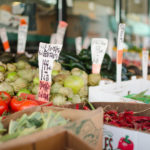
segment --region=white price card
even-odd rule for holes
[[[148,72],[148,66],[149,56],[149,52],[147,50],[143,50],[142,53],[142,71],[143,79],[147,80]]]
[[[26,19],[22,19],[21,18],[20,23],[18,30],[18,38],[17,49],[17,53],[20,54],[25,53],[25,49],[27,37],[28,25],[26,21],[24,20]]]
[[[111,32],[109,32],[108,46],[108,51],[107,52],[108,54],[111,58],[112,60],[113,53],[114,41],[113,37],[113,33]]]
[[[68,26],[67,22],[63,21],[60,21],[58,26],[56,34],[57,34],[57,44],[63,44],[64,36],[66,32],[67,26]]]
[[[52,44],[57,44],[57,35],[58,34],[54,33],[51,35],[50,42]]]
[[[81,51],[82,49],[82,37],[77,37],[75,40],[76,53],[78,56]]]
[[[108,43],[108,40],[104,38],[94,38],[93,37],[91,46],[92,58],[92,73],[100,73],[101,65],[106,51]]]
[[[83,42],[83,49],[88,49],[91,43],[91,39],[87,36],[87,38],[86,36]]]
[[[53,67],[53,61],[58,59],[60,52],[62,48],[62,45],[56,44],[52,44],[40,43],[39,48],[38,56],[39,64],[39,73],[40,83],[39,88],[38,97],[40,101],[49,101],[50,90],[51,82],[51,74]]]
[[[150,38],[148,37],[143,37],[143,48],[145,49],[149,49],[150,47]]]
[[[121,82],[121,78],[122,74],[121,71],[122,73],[122,66],[123,52],[124,37],[125,29],[125,24],[119,24],[118,36],[117,47],[117,79],[116,79],[118,84],[119,83]]]
[[[7,33],[5,28],[1,28],[0,31],[0,36],[2,41],[3,47],[5,52],[10,52],[10,47],[7,35]]]

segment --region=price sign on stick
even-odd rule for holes
[[[57,44],[57,35],[58,34],[54,33],[51,35],[50,42],[52,44]]]
[[[64,21],[60,21],[58,26],[56,34],[57,34],[57,44],[63,44],[64,37],[68,24]]]
[[[27,37],[28,26],[26,21],[24,20],[26,19],[22,19],[21,18],[19,27],[18,32],[18,38],[17,49],[17,53],[20,54],[25,53],[25,49]]]
[[[83,49],[88,49],[91,43],[91,39],[87,36],[87,38],[86,36],[83,42]]]
[[[147,50],[143,49],[142,54],[142,71],[143,79],[147,80],[148,70],[148,64],[149,56],[149,52]]]
[[[2,41],[3,47],[5,52],[10,52],[10,47],[7,35],[6,30],[5,28],[1,28],[0,31],[0,36]]]
[[[60,52],[62,48],[62,45],[56,44],[52,44],[40,43],[38,55],[39,65],[39,73],[40,83],[39,88],[38,97],[40,101],[49,101],[50,90],[51,82],[51,74],[53,67],[53,61],[58,59]]]
[[[125,28],[125,24],[119,24],[118,36],[117,47],[117,79],[116,79],[118,83],[121,82],[121,78],[122,66],[123,53],[123,49],[124,37]]]
[[[82,37],[77,37],[75,40],[76,53],[78,56],[81,51],[82,49]]]
[[[113,36],[112,32],[109,32],[109,36],[108,45],[108,52],[107,50],[108,55],[112,58],[113,53],[113,49],[114,45]]]
[[[99,73],[100,73],[101,66],[105,53],[107,48],[108,40],[103,38],[94,38],[93,37],[91,46],[92,58],[92,73],[98,74]]]

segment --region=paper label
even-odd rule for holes
[[[117,64],[122,64],[123,56],[123,50],[119,50],[117,53]]]
[[[92,73],[96,74],[100,73],[101,67],[101,65],[99,64],[92,64]]]
[[[116,60],[117,64],[117,80],[116,78],[117,82],[121,82],[121,76],[122,66],[123,54],[123,50],[124,36],[125,28],[125,24],[119,24],[118,38],[117,47],[117,62]]]
[[[78,37],[75,39],[76,53],[78,56],[80,52],[81,52],[82,48],[82,37]]]
[[[56,44],[52,44],[40,43],[38,55],[39,65],[39,73],[40,83],[39,88],[38,97],[40,101],[49,101],[50,90],[51,82],[51,74],[53,67],[53,61],[58,59],[59,57],[60,52],[62,48],[62,45]]]
[[[113,39],[113,35],[112,32],[109,32],[109,36],[108,45],[108,51],[107,52],[108,54],[111,58],[112,60],[113,51],[114,43]]]
[[[102,63],[105,53],[107,48],[108,40],[103,38],[94,38],[93,37],[91,46],[92,56],[92,65],[93,63],[92,68],[92,72],[95,73],[100,73],[100,67]]]
[[[84,41],[83,42],[83,49],[88,49],[91,43],[91,39],[89,37],[85,37]]]
[[[58,34],[54,33],[51,35],[50,42],[52,44],[57,44],[57,35]]]
[[[47,101],[48,102],[49,101],[50,91],[51,83],[46,81],[40,81],[39,87],[38,98],[40,101]]]
[[[149,57],[149,53],[146,49],[146,51],[143,51],[142,54],[142,71],[143,79],[147,80],[148,72],[148,65]]]
[[[69,7],[73,7],[73,0],[68,0],[66,1],[67,3],[68,8]]]
[[[68,24],[64,21],[60,21],[57,29],[57,44],[63,44],[64,37]]]
[[[0,31],[0,35],[2,42],[4,50],[4,51],[9,52],[10,52],[10,45],[9,44],[7,35],[6,30],[5,28],[1,28]]]
[[[148,49],[150,48],[149,42],[150,44],[150,38],[148,37],[144,37],[143,40],[143,48]]]
[[[25,49],[27,37],[28,26],[25,20],[23,19],[21,19],[18,31],[18,38],[17,49],[17,53],[21,54],[24,53],[25,53]]]

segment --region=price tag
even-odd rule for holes
[[[17,53],[20,54],[24,53],[25,51],[25,49],[27,37],[28,26],[26,21],[24,20],[26,19],[22,19],[21,18],[19,27],[18,32],[18,38],[17,49]]]
[[[82,37],[77,37],[75,40],[76,53],[78,56],[81,51],[82,49]]]
[[[57,29],[57,44],[63,44],[64,37],[68,24],[64,21],[60,21]]]
[[[141,39],[140,41],[140,36],[136,35],[135,36],[135,45],[138,47],[140,47]]]
[[[98,74],[99,73],[100,73],[101,66],[105,53],[107,48],[108,40],[103,38],[94,38],[93,37],[91,46],[92,58],[92,73]]]
[[[148,66],[149,56],[149,52],[147,50],[143,50],[142,53],[142,71],[143,79],[147,80],[148,72]]]
[[[84,41],[83,42],[83,49],[88,49],[91,43],[91,39],[89,37],[85,37]]]
[[[118,38],[117,45],[117,79],[116,79],[119,84],[121,82],[121,78],[122,66],[123,53],[123,49],[124,37],[125,28],[125,24],[119,24]]]
[[[0,31],[0,36],[2,41],[3,47],[5,52],[10,52],[10,47],[7,35],[6,30],[5,28],[1,28]]]
[[[73,7],[73,0],[68,0],[66,1],[67,3],[68,8],[69,7]]]
[[[38,55],[39,65],[39,73],[40,83],[39,88],[38,97],[40,101],[49,101],[50,90],[51,82],[51,74],[53,67],[53,61],[58,59],[60,52],[62,48],[62,45],[56,44],[52,44],[40,43]]]
[[[148,49],[150,48],[149,42],[150,44],[150,38],[148,37],[144,37],[143,40],[143,48]]]
[[[57,44],[57,35],[58,34],[54,33],[51,35],[50,42],[52,44]]]
[[[112,60],[113,51],[114,43],[113,36],[112,32],[109,32],[109,38],[108,42],[109,40],[108,45],[108,51],[107,52],[108,54],[111,58]]]

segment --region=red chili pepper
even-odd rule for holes
[[[84,106],[83,108],[84,110],[88,110],[90,109],[86,106]]]
[[[128,140],[129,136],[124,137],[126,138],[122,137],[119,141],[118,145],[118,149],[123,150],[133,150],[134,149],[134,145],[132,141],[129,139]]]
[[[79,107],[79,104],[76,104],[76,108],[78,111]]]

